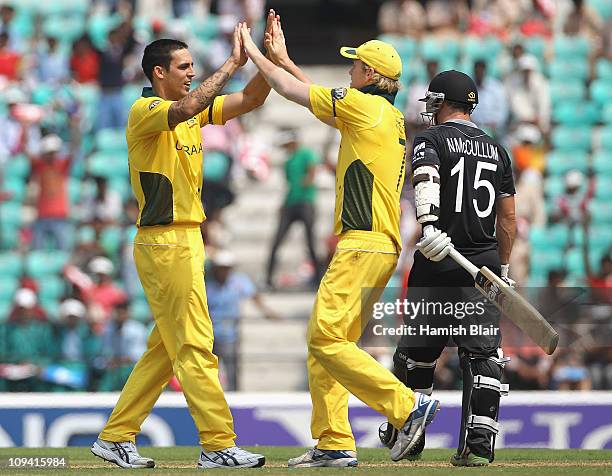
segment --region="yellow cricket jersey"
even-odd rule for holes
[[[139,205],[138,226],[147,226],[177,224],[191,224],[198,225],[206,219],[201,202],[203,153],[201,127],[207,124],[223,124],[222,111],[225,96],[218,96],[208,108],[190,119],[177,125],[172,131],[168,124],[168,110],[173,102],[156,96],[152,88],[144,88],[141,97],[135,101],[130,110],[126,132],[131,185]]]
[[[389,100],[374,91],[373,87],[363,88],[365,92],[352,88],[338,88],[334,89],[313,85],[310,89],[310,100],[313,113],[320,118],[335,118],[336,126],[342,132],[336,175],[335,231],[337,235],[349,230],[364,230],[385,233],[401,248],[401,240],[399,230],[400,207],[399,200],[404,180],[406,144],[404,118],[401,112],[393,106]]]

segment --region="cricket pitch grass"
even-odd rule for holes
[[[559,450],[537,449],[502,449],[497,451],[495,463],[486,468],[454,468],[448,462],[452,450],[431,449],[425,451],[421,460],[416,462],[403,461],[395,463],[390,460],[386,449],[358,449],[359,464],[358,468],[319,468],[287,469],[286,464],[287,460],[302,453],[306,449],[295,447],[262,447],[248,447],[248,449],[265,455],[267,460],[263,468],[231,470],[222,469],[199,470],[195,467],[200,450],[196,447],[141,448],[141,454],[156,459],[155,469],[124,470],[113,464],[107,463],[92,455],[88,447],[53,448],[0,448],[0,475],[46,474],[61,475],[119,474],[158,475],[199,475],[210,472],[214,475],[239,474],[250,474],[273,475],[289,474],[293,476],[331,474],[340,472],[344,474],[393,475],[407,475],[412,474],[420,476],[457,474],[462,475],[498,474],[525,475],[612,475],[612,450]],[[65,457],[70,468],[49,469],[7,468],[9,458],[20,457]]]

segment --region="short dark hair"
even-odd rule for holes
[[[471,114],[475,106],[471,104],[452,101],[447,100],[446,102],[450,108],[454,111],[463,113],[468,115]]]
[[[141,65],[144,73],[151,82],[153,81],[153,70],[155,66],[161,66],[165,69],[168,70],[170,66],[172,52],[176,50],[187,49],[188,45],[180,40],[172,39],[158,39],[149,44],[145,48]]]

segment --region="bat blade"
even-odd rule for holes
[[[475,278],[475,285],[485,297],[495,304],[505,316],[515,324],[550,356],[558,346],[559,335],[538,310],[499,277],[486,267],[481,267]]]

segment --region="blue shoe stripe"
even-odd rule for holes
[[[341,450],[318,450],[320,451],[330,458],[335,459],[353,458],[354,459],[355,457],[347,453],[347,451]]]

